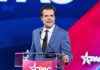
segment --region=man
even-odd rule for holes
[[[35,55],[31,54],[34,52],[39,53],[51,53],[53,52],[55,54],[62,54],[63,56],[62,55],[59,61],[60,61],[62,58],[65,63],[69,63],[72,59],[72,55],[71,50],[69,38],[67,31],[64,30],[59,27],[55,24],[55,15],[56,11],[55,7],[54,7],[50,5],[45,5],[47,6],[42,7],[41,12],[41,19],[44,25],[44,26],[33,31],[33,35],[31,36],[33,36],[32,40],[32,44],[30,52],[29,59],[33,60],[36,59],[34,60],[43,59],[45,58],[38,56],[40,55]],[[61,62],[58,63],[58,70],[63,70],[63,68]]]

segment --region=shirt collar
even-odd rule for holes
[[[46,30],[47,30],[52,33],[54,29],[55,25],[53,25],[50,29],[46,29],[44,25],[43,32]]]

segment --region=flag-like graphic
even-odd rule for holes
[[[99,49],[100,45],[100,2],[98,2],[87,12],[69,29],[69,33],[71,41],[72,49],[73,53],[74,57],[73,55],[74,58],[71,64],[67,67],[66,68],[66,69],[71,70],[75,70],[73,69],[80,70],[96,70],[99,65],[100,67],[100,47]],[[82,54],[83,55],[85,56],[85,52],[86,52],[88,51],[90,56],[99,56],[99,62],[92,62],[91,65],[85,64],[86,65],[82,65],[83,59],[81,59]],[[96,58],[95,60],[97,60]]]

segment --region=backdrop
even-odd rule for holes
[[[91,56],[98,57],[100,56],[100,16],[100,0],[59,0],[59,2],[55,0],[15,0],[0,0],[0,70],[19,70],[22,68],[15,68],[14,65],[14,57],[15,52],[24,52],[27,50],[25,49],[30,49],[31,45],[32,31],[37,28],[41,27],[43,25],[40,19],[40,8],[44,5],[48,4],[48,3],[55,6],[57,10],[56,19],[56,24],[60,27],[68,31],[69,33],[71,44],[72,51],[73,55],[73,59],[71,63],[64,68],[67,70],[100,70],[100,57],[98,61],[99,62],[93,62]],[[96,58],[95,58],[95,61],[98,59]]]

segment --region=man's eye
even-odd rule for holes
[[[46,14],[44,17],[48,17]]]
[[[51,15],[52,18],[54,15]]]

